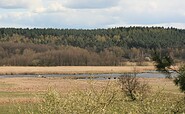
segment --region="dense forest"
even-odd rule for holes
[[[55,29],[49,28],[45,29],[41,29],[33,28],[35,29],[9,28],[0,28],[0,65],[11,66],[56,66],[91,65],[123,65],[122,63],[126,61],[138,62],[140,65],[144,61],[150,61],[151,54],[154,50],[158,50],[162,53],[168,52],[174,58],[179,61],[185,61],[185,30],[173,28],[153,27],[117,27],[119,28],[83,30],[85,29]]]

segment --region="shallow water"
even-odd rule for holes
[[[43,78],[50,77],[63,77],[61,78],[68,77],[72,77],[78,79],[88,79],[92,77],[93,78],[98,79],[102,80],[100,79],[115,79],[124,74],[92,74],[94,75],[90,74],[78,74],[74,75],[68,74],[49,74],[37,75],[33,74],[35,75],[0,75],[0,78],[8,78],[23,77],[45,77]],[[150,71],[152,72],[140,73],[139,72],[136,76],[140,77],[149,78],[164,78],[167,76],[161,73],[157,72]],[[174,76],[177,74],[173,73],[172,76]]]

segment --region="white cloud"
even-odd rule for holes
[[[64,7],[62,3],[60,2],[62,1],[52,0],[54,1],[47,0],[47,2],[43,3],[43,5],[34,9],[33,12],[38,13],[54,13],[61,12],[68,9],[69,8]]]
[[[185,1],[179,0],[136,0],[29,0],[0,0],[0,8],[5,8],[0,10],[0,24],[9,26],[13,25],[17,26],[36,27],[43,27],[66,28],[98,28],[120,26],[128,26],[132,25],[149,26],[157,25],[166,27],[171,26],[180,28],[185,27],[185,6],[184,8]],[[22,8],[26,10],[15,10],[13,9]],[[11,8],[12,10],[5,10]]]
[[[41,4],[41,0],[1,0],[0,3],[0,8],[7,9],[24,9],[36,7]]]
[[[118,4],[119,0],[63,0],[63,4],[67,7],[69,8],[80,9],[92,9],[107,8],[112,7]]]
[[[122,0],[119,6],[120,10],[116,12],[116,15],[119,15],[120,20],[124,21],[124,23],[133,24],[147,24],[166,23],[184,23],[185,21],[185,17],[182,15],[185,10],[183,4],[185,4],[185,0],[184,2],[179,0],[171,0],[170,2],[167,0],[140,0],[139,2],[136,0],[126,0],[124,1]]]
[[[33,9],[32,12],[37,13],[42,13],[46,11],[47,10],[43,7],[40,7]]]

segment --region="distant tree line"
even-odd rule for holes
[[[185,30],[177,29],[173,28],[153,27],[118,27],[120,28],[102,29],[83,30],[79,29],[50,29],[52,28],[44,29],[38,29],[6,28],[0,28],[0,65],[27,66],[27,65],[40,66],[61,66],[84,65],[121,65],[123,61],[131,61],[140,62],[144,61],[149,60],[152,51],[157,49],[163,52],[167,51],[171,53],[172,56],[178,60],[185,61]]]
[[[107,48],[100,52],[99,53],[91,50],[84,49],[79,47],[68,46],[60,45],[62,46],[57,46],[41,44],[22,43],[18,43],[4,42],[5,43],[0,43],[0,65],[17,66],[74,66],[85,65],[83,66],[92,65],[104,66],[103,65],[113,66],[122,65],[120,64],[124,61],[130,60],[136,61],[140,59],[138,57],[142,56],[144,57],[142,50],[134,48],[133,48],[129,50],[125,50],[121,48],[116,46]]]

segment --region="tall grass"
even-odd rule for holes
[[[161,114],[168,113],[166,114],[177,113],[185,113],[185,100],[183,94],[178,94],[166,93],[162,90],[155,92],[150,92],[147,96],[146,94],[145,98],[133,100],[129,100],[129,98],[122,90],[117,82],[108,82],[107,85],[101,88],[98,88],[94,86],[94,82],[91,82],[89,88],[84,90],[78,90],[70,92],[67,94],[62,94],[53,88],[49,88],[47,92],[44,94],[40,103],[34,105],[30,105],[30,107],[23,111],[22,107],[20,107],[18,112],[22,113],[37,114]]]

